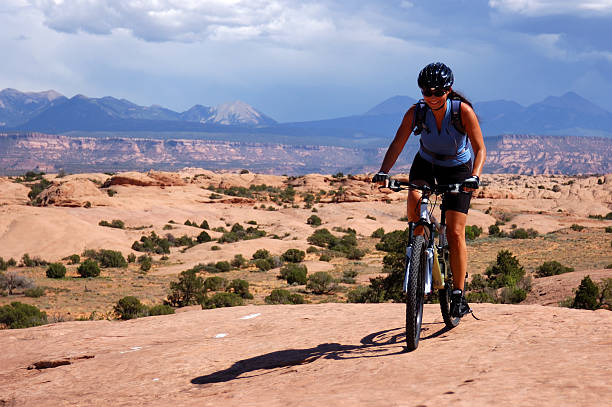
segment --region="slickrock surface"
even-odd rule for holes
[[[473,306],[480,321],[466,317],[457,328],[444,332],[438,305],[426,305],[420,347],[410,354],[404,351],[404,306],[400,304],[322,304],[295,306],[250,306],[205,311],[197,310],[124,322],[95,321],[63,323],[28,329],[0,331],[0,405],[9,406],[356,406],[608,406],[612,391],[609,379],[612,371],[612,313],[608,311],[589,311],[528,305],[519,306],[480,304]]]

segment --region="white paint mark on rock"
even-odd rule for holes
[[[159,378],[154,378],[153,381],[159,381]]]
[[[127,351],[121,351],[120,354],[121,354],[137,351],[142,349],[143,348],[138,346],[136,347],[129,348],[131,349]]]
[[[216,335],[215,334],[215,338],[222,338],[227,336],[227,334],[225,333],[220,333]]]
[[[239,319],[243,320],[247,320],[250,319],[255,318],[261,315],[261,313],[254,313],[256,314],[252,314],[245,316],[244,316]]]

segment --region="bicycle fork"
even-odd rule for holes
[[[406,263],[403,285],[403,292],[407,293],[411,276],[410,273],[410,266],[413,248],[412,246],[414,230],[416,226],[428,227],[430,233],[426,251],[426,262],[425,285],[425,294],[430,294],[432,290],[432,270],[434,270],[434,249],[433,228],[431,224],[428,208],[429,201],[427,196],[421,197],[420,212],[420,219],[416,224],[412,222],[409,223],[409,243],[406,248]]]

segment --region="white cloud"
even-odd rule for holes
[[[612,14],[612,0],[589,0],[585,1],[581,0],[489,0],[489,6],[502,12],[515,13],[533,17],[551,15],[563,15],[582,14],[595,15],[603,13],[608,14]]]

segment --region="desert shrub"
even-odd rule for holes
[[[170,243],[168,239],[159,237],[155,232],[151,232],[150,236],[141,236],[140,241],[136,241],[132,244],[131,248],[136,251],[143,252],[150,252],[160,254],[170,254]]]
[[[494,225],[490,225],[488,231],[489,236],[496,237],[505,237],[506,235],[500,228],[498,224],[492,224]]]
[[[211,276],[213,277],[209,277],[204,280],[204,287],[206,291],[224,291],[226,288],[228,284],[228,280],[222,277],[216,276]]]
[[[218,240],[219,243],[231,243],[236,242],[242,240],[249,240],[263,237],[267,234],[264,230],[260,230],[255,227],[249,227],[245,230],[243,226],[237,223],[235,223],[232,227],[231,231],[224,233]]]
[[[209,230],[210,228],[210,227],[207,221],[205,220],[203,220],[199,227],[203,229]]]
[[[271,258],[264,258],[262,259],[256,259],[254,263],[258,270],[263,271],[267,271],[273,268],[273,263]]]
[[[253,295],[249,291],[249,284],[246,280],[240,279],[235,279],[230,282],[231,283],[227,286],[226,291],[235,293],[244,299],[253,299]]]
[[[220,261],[216,263],[215,266],[217,272],[229,272],[231,268],[230,263],[227,261]]]
[[[381,238],[383,237],[385,233],[383,228],[381,227],[377,229],[371,234],[371,237],[376,238]]]
[[[361,259],[365,255],[364,251],[358,248],[354,247],[349,247],[345,252],[347,259],[352,260],[357,260]]]
[[[312,215],[307,219],[306,223],[314,227],[319,226],[322,224],[321,218],[316,215]]]
[[[240,306],[244,304],[243,300],[241,296],[237,294],[228,292],[218,292],[209,298],[205,298],[202,304],[202,309],[212,309],[216,308],[227,307]]]
[[[376,249],[387,252],[397,252],[404,253],[406,247],[408,243],[408,230],[396,230],[389,233],[383,235],[380,242],[376,244]]]
[[[342,284],[343,283],[350,284],[355,284],[355,277],[357,276],[358,272],[354,270],[345,270],[341,279]]]
[[[480,236],[482,232],[482,228],[476,225],[469,225],[465,226],[465,236],[467,240],[474,240],[479,236]]]
[[[497,302],[495,298],[494,293],[490,293],[486,290],[484,291],[474,291],[466,293],[466,298],[468,302],[473,303],[495,303]]]
[[[378,303],[384,301],[373,288],[368,286],[358,286],[348,292],[347,297],[347,302],[352,303]]]
[[[496,263],[487,268],[485,272],[488,278],[488,285],[494,288],[498,288],[506,286],[516,286],[519,281],[524,277],[525,273],[524,269],[510,251],[506,250],[500,250],[497,255]]]
[[[324,228],[320,229],[317,229],[312,235],[307,238],[307,240],[310,244],[321,247],[327,247],[332,244],[338,239],[328,231],[330,230]]]
[[[100,268],[96,260],[91,259],[87,259],[78,267],[77,271],[80,276],[84,278],[93,277],[98,277],[100,274]]]
[[[605,232],[608,233],[612,233],[612,226],[608,226],[605,228]]]
[[[45,312],[41,311],[37,307],[19,302],[12,302],[11,304],[0,307],[0,323],[6,326],[10,329],[16,329],[25,328],[43,325],[47,323],[47,316]]]
[[[127,257],[127,262],[130,263],[134,263],[136,260],[136,255],[134,253],[130,253]]]
[[[63,264],[59,263],[51,263],[48,267],[46,271],[46,274],[47,278],[61,278],[65,277],[66,272],[66,268]]]
[[[320,261],[323,261],[328,262],[332,259],[330,255],[326,253],[323,253],[319,258]]]
[[[8,263],[1,257],[0,258],[0,270],[7,270],[8,267]]]
[[[334,292],[337,288],[337,284],[332,276],[327,272],[317,272],[309,276],[306,288],[310,290],[316,294],[323,294],[330,293]]]
[[[48,264],[48,262],[44,260],[37,256],[33,258],[30,257],[28,253],[24,253],[22,257],[21,262],[22,265],[26,267],[31,267],[44,266]]]
[[[107,194],[109,197],[113,197],[117,192],[116,190],[111,189],[107,189]]]
[[[16,290],[23,290],[31,288],[34,286],[33,280],[15,272],[8,272],[4,273],[0,273],[0,290],[7,290],[8,295],[12,295]]]
[[[203,278],[196,275],[196,268],[187,270],[180,273],[178,281],[169,283],[171,292],[167,298],[166,303],[175,307],[182,307],[194,304],[199,303],[206,297]]]
[[[24,294],[26,297],[37,298],[41,297],[46,294],[45,293],[45,289],[41,287],[35,287],[24,290]]]
[[[110,268],[127,267],[127,262],[124,257],[120,251],[116,251],[104,249],[101,249],[95,254],[94,259],[98,261],[101,267],[106,268]]]
[[[184,225],[188,226],[192,226],[192,222],[190,220],[186,220],[184,223]]]
[[[247,260],[240,254],[236,254],[232,260],[231,259],[230,265],[235,268],[239,268],[238,269],[243,267],[247,264]]]
[[[260,249],[256,251],[252,256],[253,259],[265,259],[271,257],[271,255],[269,251],[265,249]]]
[[[556,261],[548,261],[539,266],[536,271],[536,277],[544,277],[556,275],[575,271],[572,267],[567,267]]]
[[[144,255],[143,256],[139,256],[138,261],[140,265],[140,269],[145,272],[150,270],[152,266],[152,259],[150,256]]]
[[[320,250],[318,248],[313,246],[309,246],[306,251],[306,253],[316,253]]]
[[[530,228],[526,230],[523,228],[518,228],[511,231],[508,236],[511,238],[516,239],[529,239],[534,238],[538,236],[538,232],[531,228]]]
[[[139,301],[136,297],[132,296],[127,296],[120,299],[116,304],[113,309],[118,318],[124,320],[134,319],[140,317],[147,316],[148,312],[148,308]]]
[[[304,260],[305,256],[305,252],[301,250],[297,249],[289,249],[284,253],[282,255],[282,259],[287,262],[296,263],[298,263]]]
[[[581,231],[586,227],[576,224],[572,224],[570,227],[572,230],[577,231]]]
[[[273,289],[270,295],[265,297],[264,300],[267,304],[304,304],[305,302],[303,295],[291,293],[289,290],[281,289]]]
[[[173,314],[175,313],[175,309],[171,306],[167,304],[157,304],[157,305],[150,307],[148,311],[148,315],[151,316],[166,315]]]
[[[480,274],[476,274],[474,275],[473,275],[470,282],[466,282],[465,285],[465,290],[481,290],[487,287],[487,282],[485,278]]]
[[[41,200],[39,196],[41,192],[53,184],[42,177],[39,182],[30,185],[30,191],[28,194],[28,198],[30,198],[32,204],[37,205],[41,204]]]
[[[499,298],[499,302],[503,304],[516,304],[522,302],[526,298],[527,294],[526,290],[515,286],[511,287],[504,287],[501,291]]]
[[[99,226],[111,227],[112,228],[125,229],[125,224],[122,220],[116,219],[109,223],[108,221],[104,220],[103,220],[99,222]]]
[[[572,304],[572,308],[586,309],[591,310],[596,310],[599,306],[598,300],[599,290],[598,286],[597,286],[588,275],[583,278],[576,292],[575,297]]]
[[[73,254],[68,257],[69,264],[73,265],[81,263],[80,262],[80,256],[77,254]]]
[[[289,285],[297,284],[302,285],[307,283],[307,270],[306,266],[293,263],[289,263],[280,269],[280,273],[279,278],[286,280]]]
[[[196,239],[198,243],[203,243],[211,241],[212,239],[209,234],[205,231],[202,231],[197,237]]]

